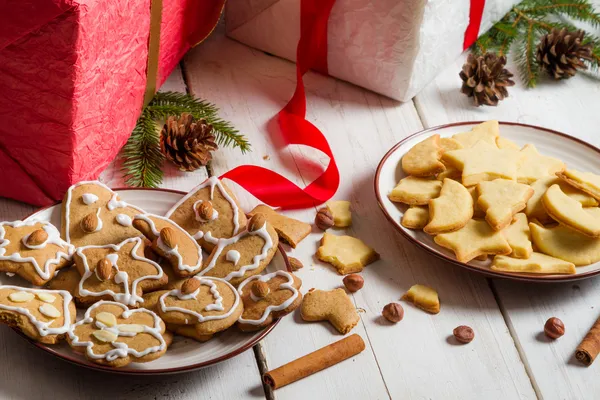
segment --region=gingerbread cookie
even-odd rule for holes
[[[124,304],[108,301],[100,301],[91,306],[86,312],[83,319],[72,325],[68,333],[67,340],[70,346],[76,351],[84,353],[85,357],[92,362],[113,367],[124,367],[132,362],[141,363],[152,361],[160,357],[166,352],[168,344],[165,338],[165,323],[153,312],[143,308],[130,310]]]
[[[438,180],[408,176],[408,177],[401,179],[395,188],[389,193],[388,198],[394,202],[399,202],[411,205],[427,205],[431,199],[437,198],[439,196],[442,186],[442,182]]]
[[[19,275],[35,285],[41,286],[48,282],[55,275],[55,271],[71,264],[74,247],[61,239],[58,231],[51,223],[32,220],[30,221],[0,222],[0,271]]]
[[[560,188],[560,186],[555,184],[548,189],[542,198],[542,203],[547,213],[556,221],[568,227],[585,235],[596,238],[600,237],[600,219],[585,211],[579,202],[564,194]]]
[[[531,222],[529,225],[533,242],[539,251],[546,254],[572,263],[577,266],[582,266],[591,264],[600,261],[600,238],[592,238],[561,225],[550,227],[545,227]]]
[[[312,228],[310,224],[288,217],[279,213],[266,205],[258,205],[248,214],[249,218],[259,213],[264,215],[268,223],[273,226],[281,241],[288,244],[293,248],[294,248],[311,232]]]
[[[243,231],[247,223],[247,219],[235,196],[224,182],[215,177],[211,177],[193,189],[166,213],[166,217],[172,220],[196,239],[201,246],[210,253],[219,239],[232,237]]]
[[[482,141],[486,142],[496,147],[496,141],[499,136],[499,121],[491,120],[479,124],[472,128],[472,130],[468,132],[460,133],[453,135],[452,138],[460,143],[465,149],[473,147],[477,142]]]
[[[144,211],[121,200],[118,195],[105,185],[97,181],[84,181],[71,186],[66,193],[62,206],[62,219],[61,234],[67,241],[77,247],[89,245],[117,244],[130,237],[139,236],[138,232],[132,227],[132,220],[134,216]]]
[[[276,271],[276,272],[264,275],[250,277],[239,285],[238,290],[242,301],[244,305],[244,311],[236,325],[243,331],[252,331],[259,330],[271,324],[277,318],[283,317],[297,308],[302,303],[302,295],[299,290],[302,282],[297,276],[285,271]]]
[[[407,175],[421,176],[422,177],[433,176],[445,170],[444,164],[440,161],[441,155],[443,151],[440,145],[440,138],[439,134],[435,134],[413,146],[402,158],[401,162],[402,168]]]
[[[456,181],[449,179],[445,179],[439,197],[429,201],[429,223],[422,229],[427,233],[433,235],[445,232],[449,232],[457,230],[466,225],[473,215],[473,199],[466,187]]]
[[[72,300],[72,296],[67,291],[59,291],[27,288],[12,286],[0,286],[0,322],[4,323],[17,328],[30,338],[38,342],[48,344],[55,344],[61,340],[75,321],[76,315],[76,310]]]
[[[263,214],[255,214],[249,221],[246,229],[232,238],[220,240],[207,260],[199,275],[204,276],[222,278],[236,286],[248,277],[259,274],[268,266],[276,252],[279,238],[276,231],[268,222]]]
[[[346,293],[344,289],[339,288],[330,291],[316,290],[310,290],[304,297],[301,308],[301,316],[306,321],[322,321],[327,320],[342,334],[346,334],[356,326],[360,319],[353,303]]]
[[[173,270],[175,274],[181,277],[191,276],[199,272],[202,266],[202,250],[200,246],[192,236],[170,219],[152,214],[139,214],[134,217],[133,226],[152,242],[152,249],[158,254],[166,259],[173,266]]]
[[[373,249],[359,239],[349,236],[339,236],[326,232],[321,240],[321,246],[319,247],[316,255],[319,260],[329,263],[334,266],[339,274],[344,275],[362,271],[365,266],[379,259],[379,254]]]
[[[74,257],[76,267],[81,276],[75,295],[78,299],[78,304],[89,305],[101,300],[112,300],[130,306],[136,307],[143,303],[143,292],[157,289],[166,284],[168,279],[159,265],[155,262],[144,257],[144,241],[140,237],[128,239],[117,245],[91,246],[78,247]]]
[[[539,274],[576,274],[575,265],[569,262],[540,253],[533,252],[528,259],[520,259],[499,255],[494,258],[491,269],[499,271]]]
[[[480,182],[478,185],[478,191],[479,195],[477,205],[480,209],[486,213],[485,219],[495,231],[501,230],[510,224],[514,215],[525,208],[528,201],[534,193],[533,189],[528,185],[505,179],[497,179],[492,181]]]

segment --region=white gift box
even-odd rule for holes
[[[327,52],[328,74],[398,100],[408,101],[432,80],[446,66],[457,58],[462,52],[471,9],[473,2],[485,3],[478,34],[484,33],[506,14],[520,0],[336,0],[327,25]],[[292,61],[296,60],[296,48],[300,35],[300,0],[228,0],[226,11],[226,28],[228,36],[245,44]]]

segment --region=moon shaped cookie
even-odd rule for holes
[[[542,198],[542,203],[547,213],[556,221],[587,236],[596,238],[600,237],[600,218],[589,213],[584,210],[581,203],[568,196],[561,190],[559,185],[555,184],[548,189]]]
[[[592,238],[560,225],[552,227],[545,227],[531,222],[529,225],[533,242],[538,249],[545,254],[565,260],[579,266],[588,265],[600,261],[600,238]]]
[[[203,248],[210,252],[220,238],[229,238],[236,235],[244,229],[247,222],[247,218],[241,209],[234,195],[226,185],[216,177],[211,177],[191,191],[168,211],[166,216],[175,222],[196,239]]]
[[[429,201],[429,223],[422,229],[427,233],[432,235],[444,232],[450,232],[460,229],[466,225],[473,215],[473,198],[467,189],[459,183],[453,180],[446,178],[443,183],[442,189],[439,197]]]
[[[435,134],[412,147],[402,158],[401,162],[402,168],[407,175],[411,175],[424,177],[429,176],[434,176],[446,169],[445,165],[440,161],[443,150],[440,144],[440,134]]]

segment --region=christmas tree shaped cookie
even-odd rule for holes
[[[513,181],[502,179],[478,183],[478,188],[479,196],[477,206],[486,213],[485,219],[495,231],[501,230],[510,224],[514,215],[525,208],[529,199],[534,193],[530,186]]]

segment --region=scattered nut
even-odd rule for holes
[[[197,210],[200,217],[205,220],[211,220],[214,210],[213,206],[210,201],[204,201],[198,205]]]
[[[387,319],[387,320],[391,322],[396,323],[402,320],[404,315],[404,311],[402,306],[397,303],[389,303],[383,308],[382,313],[383,317]]]
[[[102,281],[106,281],[111,279],[112,271],[112,265],[111,263],[108,259],[104,258],[100,260],[99,260],[97,265],[96,272],[97,277]]]
[[[355,292],[359,290],[363,287],[364,283],[364,279],[360,275],[356,274],[352,274],[345,276],[343,279],[343,283],[347,289],[351,292]]]
[[[48,233],[43,229],[37,229],[31,233],[27,239],[27,244],[31,246],[37,246],[43,244],[48,238]]]
[[[164,227],[160,232],[160,238],[165,245],[171,249],[173,249],[176,245],[175,232],[173,228],[169,227]]]
[[[248,231],[250,232],[254,232],[260,229],[266,224],[267,220],[265,215],[261,213],[256,213],[258,214],[253,215],[248,223]]]
[[[468,326],[462,325],[460,326],[459,326],[453,330],[453,334],[457,341],[465,344],[471,342],[474,338],[474,333],[473,329]]]
[[[326,208],[323,208],[318,211],[316,216],[315,219],[315,223],[319,229],[324,230],[326,230],[334,226],[334,221],[332,213]]]
[[[184,294],[190,294],[196,291],[200,286],[200,280],[194,278],[190,278],[183,282],[183,283],[181,287],[181,292]]]
[[[556,339],[564,335],[565,331],[565,327],[563,322],[559,318],[553,317],[547,320],[544,326],[544,332],[549,338]]]
[[[90,213],[85,216],[81,221],[80,225],[83,231],[89,233],[96,231],[96,230],[98,226],[98,219],[96,214],[94,213]]]
[[[296,271],[304,267],[301,261],[296,258],[292,257],[288,257],[289,264],[292,271]]]
[[[252,294],[258,298],[262,298],[266,297],[269,293],[270,289],[267,283],[259,280],[258,280],[256,281],[255,281],[251,288]]]

